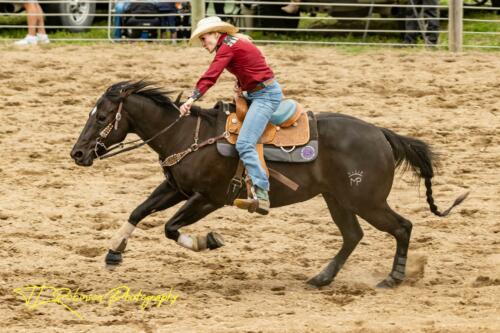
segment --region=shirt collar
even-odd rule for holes
[[[216,50],[218,50],[222,44],[224,40],[227,35],[227,33],[223,33],[219,38],[216,45]]]

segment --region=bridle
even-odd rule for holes
[[[165,133],[173,127],[178,122],[183,118],[182,114],[179,108],[173,103],[174,108],[179,111],[179,117],[174,121],[150,138],[146,140],[139,139],[123,143],[123,142],[113,145],[108,148],[103,142],[109,135],[113,129],[118,130],[119,121],[123,118],[121,113],[126,95],[120,102],[114,119],[100,132],[95,144],[94,151],[97,159],[101,160],[129,151],[136,149],[147,144],[159,136]],[[181,152],[173,154],[163,160],[159,160],[162,167],[169,167],[178,163],[187,155],[205,146],[213,144],[218,140],[223,138],[227,138],[230,134],[226,131],[219,135],[208,139],[198,144],[201,119],[199,114],[197,118],[197,123],[194,135],[194,143],[188,148]],[[107,152],[102,155],[97,154],[100,146]],[[118,149],[118,151],[113,152],[111,151]]]
[[[119,123],[122,118],[122,114],[121,114],[125,97],[120,101],[120,102],[114,119],[102,130],[100,132],[95,144],[94,151],[96,158],[100,160],[108,158],[122,153],[128,151],[136,149],[150,142],[162,134],[166,132],[176,124],[183,116],[180,116],[173,122],[164,128],[159,132],[150,138],[146,140],[139,139],[127,142],[121,142],[111,146],[107,147],[103,141],[108,137],[113,129],[118,130]],[[101,146],[106,151],[104,155],[99,155],[98,151]],[[172,104],[180,113],[180,109],[176,105],[172,103]],[[113,152],[112,151],[117,149],[121,149],[120,150]]]

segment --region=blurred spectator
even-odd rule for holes
[[[123,1],[117,1],[115,5],[115,14],[113,18],[113,25],[115,28],[113,32],[113,38],[116,39],[121,39],[122,36],[123,22],[124,21],[121,14],[123,14],[126,10],[130,3],[130,0],[125,0]]]
[[[157,2],[157,7],[161,15],[168,14],[165,16],[161,16],[161,27],[173,27],[169,29],[162,30],[161,38],[166,39],[166,31],[170,29],[170,38],[174,43],[177,38],[176,19],[177,15],[171,16],[173,14],[177,14],[178,10],[175,2]]]
[[[416,44],[419,34],[423,37],[426,44],[436,45],[438,42],[440,25],[439,20],[439,8],[433,7],[414,7],[417,6],[439,6],[439,0],[409,0],[409,5],[406,10],[406,17],[412,20],[406,20],[405,27],[406,32],[404,38],[404,44]],[[419,17],[419,21],[414,19]]]
[[[218,16],[223,16],[221,17],[220,17],[224,22],[226,19],[227,18],[223,17],[225,15],[224,8],[225,4],[224,4],[223,0],[208,0],[206,3],[206,12],[208,9],[208,7],[210,3],[210,1],[218,1],[216,2],[212,2],[214,6],[215,15]]]
[[[300,3],[300,0],[291,0],[291,3],[281,8],[283,11],[289,14],[295,14],[299,12],[300,6],[297,4]]]
[[[45,30],[44,23],[44,14],[42,9],[36,0],[30,0],[27,2],[23,3],[27,16],[28,29],[28,33],[24,39],[15,42],[16,45],[35,45],[38,43],[48,43],[50,42]]]
[[[190,6],[190,2],[177,2],[176,5],[179,14],[176,18],[176,25],[180,27],[187,27],[185,28],[179,28],[177,32],[177,39],[189,39],[191,34],[191,30],[190,29],[191,25],[190,14],[191,11]]]

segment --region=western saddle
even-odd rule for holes
[[[257,151],[263,168],[269,177],[269,171],[265,162],[263,144],[271,144],[280,147],[287,147],[304,145],[308,142],[310,137],[308,116],[303,110],[302,105],[291,99],[284,99],[272,116],[264,132],[256,146]],[[236,143],[239,133],[248,110],[248,105],[247,101],[243,96],[236,94],[234,98],[236,107],[236,112],[228,114],[225,129],[228,134],[227,141],[232,144]]]

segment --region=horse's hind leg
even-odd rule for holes
[[[383,207],[379,209],[364,212],[359,214],[360,216],[379,230],[387,232],[395,237],[397,244],[396,252],[393,263],[392,270],[388,277],[379,283],[376,287],[385,288],[390,288],[400,284],[404,280],[408,249],[412,228],[412,223],[395,212],[385,203]]]
[[[363,232],[360,226],[356,216],[352,211],[346,209],[339,204],[337,200],[328,194],[323,194],[324,197],[330,212],[343,237],[343,243],[341,249],[325,268],[317,275],[309,280],[307,283],[317,287],[324,286],[331,283],[349,256],[353,251],[363,236]]]

